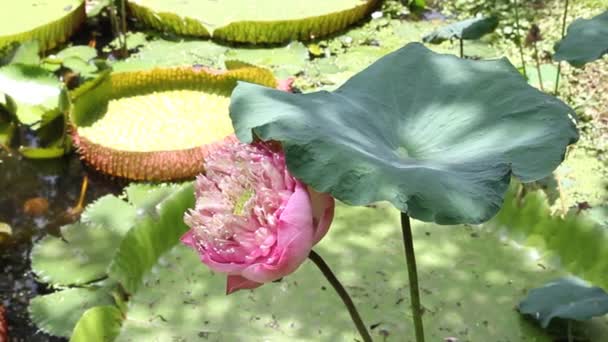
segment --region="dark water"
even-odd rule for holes
[[[83,177],[88,174],[89,182],[85,204],[107,193],[119,193],[121,188],[117,182],[98,174],[83,166],[75,155],[54,160],[38,161],[27,160],[15,153],[11,154],[0,148],[0,221],[9,224],[12,228],[13,233],[8,240],[0,241],[0,304],[7,308],[10,341],[64,341],[41,333],[30,321],[27,312],[27,306],[31,298],[37,295],[49,292],[45,285],[36,282],[34,274],[30,271],[29,254],[33,243],[47,234],[58,234],[60,226],[71,221],[66,215],[66,210],[76,205],[79,197]],[[48,202],[48,210],[37,216],[26,213],[24,206],[27,200],[32,198],[45,198]]]

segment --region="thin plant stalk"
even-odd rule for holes
[[[572,332],[572,321],[570,320],[568,320],[567,327],[567,336],[568,342],[574,342],[574,340]]]
[[[464,58],[464,54],[463,39],[461,38],[459,39],[460,47],[460,58]]]
[[[345,289],[328,266],[321,256],[314,251],[310,251],[309,258],[317,266],[340,297],[345,305],[360,335],[364,342],[372,342],[371,336],[359,314],[352,300]]]
[[[123,58],[125,58],[128,56],[127,45],[126,35],[127,31],[127,21],[126,4],[126,0],[120,0],[121,2],[121,25],[122,23],[121,31],[122,39],[121,43],[122,53]]]
[[[541,73],[541,68],[539,56],[538,52],[537,43],[535,42],[533,42],[534,55],[536,62],[536,67],[538,75],[539,87],[541,91],[544,91],[543,83]]]
[[[401,212],[401,222],[406,261],[408,271],[410,295],[412,314],[414,322],[415,334],[417,342],[425,342],[422,316],[423,312],[420,299],[417,270],[410,219],[407,213]]]
[[[519,11],[519,5],[518,0],[514,0],[515,17],[515,21],[516,27],[515,26],[517,43],[519,49],[522,66],[523,74],[527,77],[525,62],[523,49],[522,42],[522,38],[520,32]]]
[[[569,0],[565,0],[565,6],[562,21],[561,38],[563,39],[565,35],[566,26],[568,9],[569,4]],[[555,95],[559,94],[558,93],[558,89],[561,70],[561,62],[558,62],[557,72],[556,77],[554,92]]]

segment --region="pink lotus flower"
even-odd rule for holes
[[[191,229],[180,240],[198,252],[202,262],[215,271],[227,274],[227,294],[243,289],[251,289],[281,278],[295,271],[306,259],[312,248],[326,233],[333,218],[334,200],[330,195],[318,193],[290,175],[286,167],[284,154],[278,145],[258,142],[251,144],[240,143],[233,136],[212,148],[205,161],[206,174],[196,177],[196,207],[185,214],[184,220]]]

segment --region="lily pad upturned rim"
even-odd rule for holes
[[[240,43],[268,43],[272,44],[281,43],[297,40],[304,41],[326,36],[341,30],[356,22],[372,11],[381,2],[377,0],[362,0],[361,4],[337,12],[298,19],[278,20],[268,21],[250,20],[236,21],[211,30],[201,23],[201,20],[190,17],[184,17],[175,13],[158,11],[133,1],[128,2],[130,13],[145,24],[159,30],[167,30],[177,34],[196,36]]]
[[[485,222],[496,214],[501,206],[512,174],[526,182],[548,176],[563,160],[567,146],[578,139],[573,110],[558,99],[534,89],[506,59],[480,61],[466,60],[433,52],[419,43],[411,43],[381,59],[349,80],[333,93],[323,91],[307,94],[288,94],[241,82],[232,94],[230,112],[237,136],[244,143],[255,139],[280,141],[285,149],[287,165],[292,174],[319,191],[328,192],[338,199],[352,205],[362,205],[385,200],[415,219],[446,224]]]
[[[66,41],[86,20],[85,1],[79,0],[80,4],[68,11],[62,16],[49,22],[43,23],[26,31],[18,32],[5,35],[0,35],[0,48],[15,42],[23,42],[31,40],[39,40],[41,51],[47,51]],[[19,18],[20,14],[11,14]]]
[[[188,179],[203,171],[202,163],[208,149],[204,146],[168,151],[164,150],[144,152],[119,150],[93,142],[78,133],[78,127],[83,124],[91,124],[89,117],[96,118],[102,113],[94,113],[93,110],[100,110],[111,99],[139,95],[157,91],[187,89],[228,96],[236,85],[237,80],[245,80],[268,86],[277,87],[277,81],[269,70],[251,66],[243,66],[235,69],[218,71],[202,67],[184,66],[180,67],[158,68],[140,71],[124,72],[109,74],[85,84],[72,93],[73,105],[70,117],[72,124],[71,132],[77,151],[83,160],[99,171],[114,176],[136,180],[157,181]]]

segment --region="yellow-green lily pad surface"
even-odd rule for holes
[[[73,106],[71,116],[74,141],[81,158],[94,168],[104,173],[120,177],[138,180],[160,181],[191,178],[203,171],[203,160],[207,152],[208,145],[219,141],[234,133],[228,111],[230,94],[239,79],[276,88],[276,80],[269,70],[244,65],[236,69],[219,71],[196,66],[161,68],[141,71],[113,73],[85,84],[72,94]]]
[[[15,42],[21,42],[31,40],[39,40],[41,50],[48,50],[67,40],[86,19],[85,4],[84,0],[21,0],[17,1],[5,1],[2,5],[2,10],[0,14],[0,48]]]
[[[378,0],[322,0],[300,1],[265,0],[252,1],[234,0],[130,0],[129,5],[132,14],[144,23],[157,29],[169,31],[180,34],[215,38],[227,41],[258,43],[278,43],[294,40],[308,40],[331,34],[347,27],[365,16],[378,4]]]

